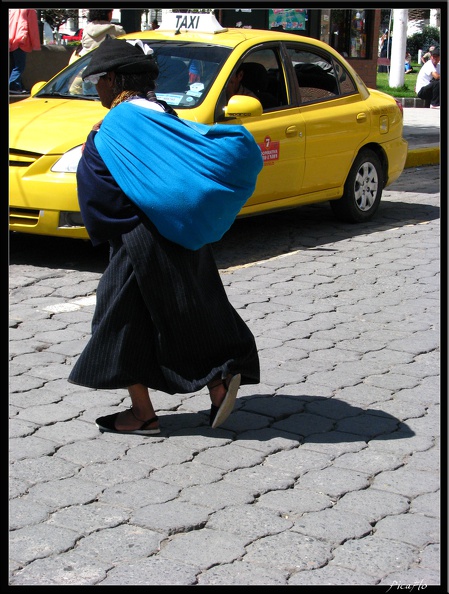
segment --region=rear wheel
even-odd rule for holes
[[[348,222],[356,223],[368,221],[374,216],[379,206],[384,185],[382,167],[379,159],[373,151],[367,149],[360,152],[355,160],[346,180],[342,198],[330,202],[331,207],[335,215],[341,220]]]

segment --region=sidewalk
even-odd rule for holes
[[[409,108],[403,108],[404,122],[403,137],[409,142],[408,151],[408,155],[405,168],[426,165],[438,165],[440,162],[440,110]]]

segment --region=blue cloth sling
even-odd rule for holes
[[[231,226],[242,207],[254,192],[257,177],[263,166],[261,151],[251,134],[241,125],[206,125],[187,121],[172,115],[125,102],[116,106],[106,115],[94,140],[97,150],[122,191],[146,214],[164,237],[194,251],[205,245],[219,240]]]

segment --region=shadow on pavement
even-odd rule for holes
[[[300,207],[292,210],[239,219],[234,224],[221,241],[212,244],[219,269],[246,265],[262,260],[271,258],[294,251],[301,250],[325,248],[326,244],[382,231],[391,226],[398,227],[430,221],[440,217],[440,208],[427,204],[389,201],[387,196],[382,201],[377,215],[371,222],[354,225],[337,221],[328,203]],[[33,265],[43,267],[103,273],[108,261],[108,245],[102,245],[94,248],[89,241],[10,233],[9,258],[10,265]]]
[[[162,434],[207,434],[221,438],[232,435],[233,439],[241,439],[262,441],[279,437],[296,440],[302,443],[335,443],[383,440],[407,439],[415,435],[408,425],[394,416],[383,411],[381,402],[378,409],[370,408],[364,409],[335,398],[285,395],[281,396],[239,397],[234,411],[228,419],[220,428],[212,431],[208,425],[208,410],[200,411],[201,414],[177,411],[176,413],[160,411]]]

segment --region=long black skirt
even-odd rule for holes
[[[228,300],[210,246],[206,246],[196,251],[186,249],[162,237],[151,223],[144,222],[111,244],[110,261],[98,285],[96,306],[92,323],[92,335],[69,376],[69,382],[97,389],[114,389],[139,384],[171,394],[194,392],[204,387],[210,380],[219,375],[242,373],[242,384],[257,384],[260,380],[259,360],[254,336]]]

